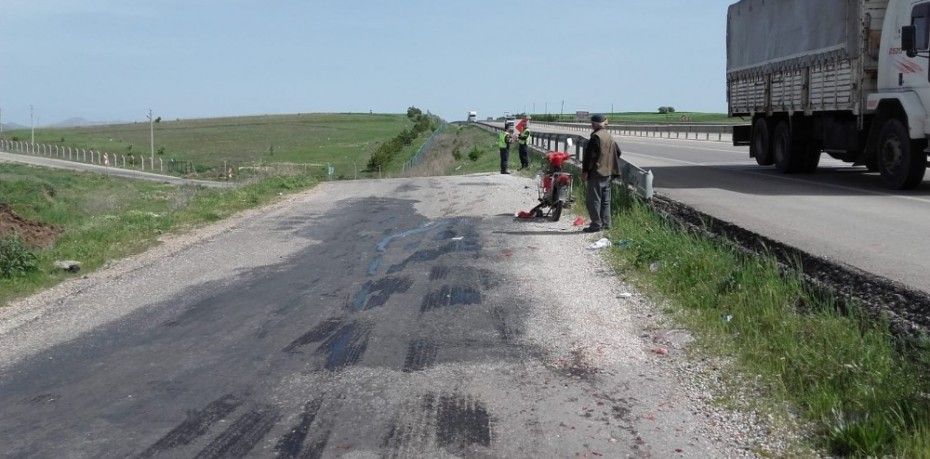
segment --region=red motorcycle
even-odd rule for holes
[[[542,218],[547,217],[552,221],[558,221],[564,208],[569,208],[574,201],[572,189],[572,175],[564,171],[563,167],[570,157],[569,153],[561,152],[551,152],[546,155],[547,166],[542,176],[537,175],[538,190],[540,203],[529,212],[534,218]]]

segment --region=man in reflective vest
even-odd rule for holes
[[[499,140],[498,145],[500,149],[500,166],[501,174],[509,174],[508,168],[509,166],[509,154],[510,146],[513,136],[513,126],[508,126],[506,130],[499,133]]]
[[[529,167],[528,144],[528,140],[531,134],[527,123],[526,125],[525,123],[523,131],[519,134],[518,138],[519,144],[519,153],[521,164],[521,170],[525,169]]]

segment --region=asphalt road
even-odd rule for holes
[[[930,245],[927,241],[930,224],[930,181],[926,180],[916,190],[894,191],[883,188],[878,173],[868,173],[864,167],[851,167],[824,154],[818,172],[810,175],[784,175],[769,167],[759,167],[748,154],[748,147],[738,147],[718,142],[650,139],[617,136],[626,159],[654,173],[657,192],[716,217],[814,254],[898,281],[912,288],[930,293]],[[557,129],[536,125],[537,132],[561,132]],[[586,135],[573,130],[567,133]]]
[[[503,456],[520,457],[733,456],[739,453],[714,438],[728,436],[719,424],[711,425],[698,399],[706,396],[681,383],[673,369],[686,339],[673,340],[669,357],[653,353],[656,309],[625,290],[596,254],[585,250],[590,238],[568,224],[515,222],[511,213],[533,203],[530,180],[511,176],[483,176],[327,183],[266,210],[223,224],[183,243],[171,240],[153,251],[0,310],[0,451],[4,456],[67,457],[320,457]]]
[[[0,152],[0,162],[11,162],[67,170],[98,173],[116,177],[139,180],[143,180],[180,185],[191,185],[220,188],[235,187],[235,183],[204,180],[187,179],[171,176],[127,169],[116,168],[38,156],[16,154],[14,153]]]

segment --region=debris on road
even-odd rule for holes
[[[585,226],[586,222],[586,220],[582,217],[578,217],[574,220],[573,225],[574,226],[578,227],[581,226]]]
[[[82,264],[80,262],[72,260],[60,260],[54,262],[54,267],[61,270],[73,273],[79,272]]]
[[[632,298],[633,296],[633,294],[628,292],[624,292],[620,294],[619,293],[618,298],[625,299]]]
[[[611,247],[613,245],[611,241],[607,238],[603,238],[588,246],[588,250],[600,250]]]

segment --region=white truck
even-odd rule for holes
[[[747,145],[759,165],[774,165],[783,173],[814,172],[823,151],[835,158],[880,172],[886,186],[896,189],[914,188],[922,182],[927,167],[930,102],[930,0],[743,0],[729,6],[727,25],[727,94],[729,115],[751,118],[751,125],[734,127],[734,145]]]
[[[473,123],[477,122],[477,112],[475,111],[469,111],[467,117],[467,122],[469,123]]]

